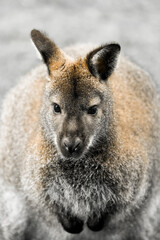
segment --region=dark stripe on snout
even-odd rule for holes
[[[77,98],[78,96],[77,83],[78,79],[77,78],[73,78],[72,80],[73,84],[73,94],[74,98]]]

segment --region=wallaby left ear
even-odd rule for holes
[[[121,48],[119,44],[114,43],[112,44],[108,44],[100,47],[94,50],[88,54],[86,59],[87,65],[89,70],[93,76],[98,78],[101,80],[105,80],[111,75],[114,70],[116,66],[119,53]]]
[[[53,71],[59,68],[65,62],[65,58],[62,52],[61,51],[53,41],[48,38],[49,37],[45,34],[39,31],[40,30],[33,29],[31,32],[31,37],[33,42],[41,55],[44,62],[47,65],[49,74]]]

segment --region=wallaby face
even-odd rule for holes
[[[106,129],[106,120],[109,125],[109,114],[107,114],[110,110],[109,90],[107,88],[104,83],[100,83],[97,79],[96,84],[93,85],[93,81],[92,77],[81,69],[71,64],[70,68],[66,66],[67,70],[58,71],[57,76],[55,81],[51,79],[49,83],[47,83],[46,92],[44,100],[44,104],[42,110],[43,121],[44,127],[47,131],[50,137],[54,142],[57,148],[59,153],[64,157],[80,157],[84,153],[91,147],[92,148],[98,142],[103,141],[105,137],[104,132],[105,127]]]
[[[109,128],[111,115],[111,99],[109,90],[105,80],[112,72],[116,63],[116,58],[120,49],[119,45],[113,44],[97,49],[92,52],[84,59],[79,60],[75,63],[60,51],[55,44],[37,30],[32,30],[32,38],[47,65],[49,73],[49,78],[46,87],[41,114],[43,127],[47,133],[47,137],[54,143],[61,157],[68,158],[78,158],[92,149],[97,147],[106,141],[107,125]],[[103,66],[106,60],[106,56],[109,62],[107,73]]]

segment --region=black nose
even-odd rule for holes
[[[78,153],[81,148],[82,144],[82,142],[80,138],[76,137],[75,139],[71,139],[67,137],[66,136],[63,140],[63,146],[66,152],[70,154],[77,153]]]

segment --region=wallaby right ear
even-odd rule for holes
[[[111,43],[113,44],[107,44],[96,49],[91,52],[87,55],[86,61],[89,70],[93,76],[98,78],[101,80],[105,81],[113,72],[116,66],[119,53],[121,48],[119,44],[115,43]]]
[[[31,32],[31,37],[33,42],[40,53],[45,64],[47,65],[49,73],[50,74],[52,70],[58,69],[64,62],[64,57],[61,51],[60,50],[53,41],[52,41],[46,36],[47,35],[42,33],[38,30],[34,29]]]

